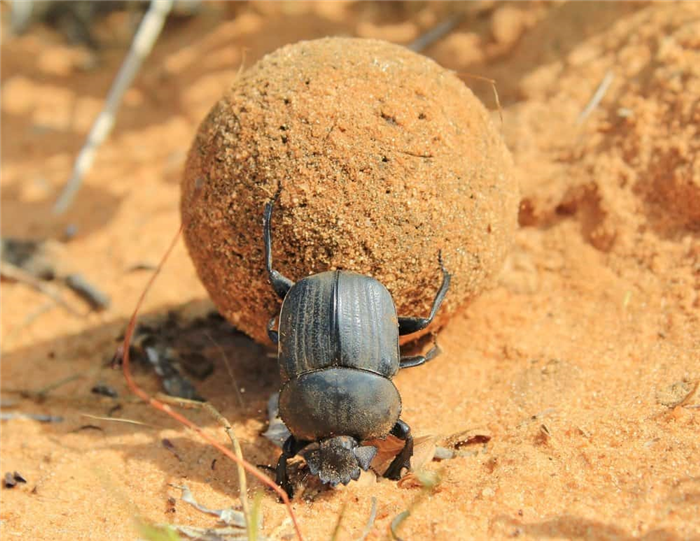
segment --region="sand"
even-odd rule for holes
[[[241,61],[248,65],[284,44],[334,34],[409,42],[453,10],[465,10],[467,19],[451,34],[424,52],[449,70],[497,78],[503,110],[503,136],[512,153],[521,194],[520,227],[497,286],[479,296],[439,334],[443,356],[395,378],[404,402],[404,416],[417,435],[445,436],[471,428],[490,434],[489,442],[467,444],[458,458],[426,465],[441,481],[427,494],[411,483],[362,483],[295,502],[295,510],[307,539],[329,539],[344,505],[340,539],[359,539],[376,497],[377,515],[369,539],[383,539],[394,516],[413,506],[398,532],[405,539],[539,538],[610,539],[700,539],[700,395],[700,272],[698,138],[698,4],[541,4],[407,4],[277,4],[213,6],[198,18],[170,25],[126,99],[113,136],[103,148],[72,209],[61,219],[48,214],[115,73],[127,42],[124,13],[107,18],[98,34],[108,41],[97,68],[82,72],[86,51],[68,45],[54,32],[39,26],[21,38],[3,38],[2,235],[62,237],[67,224],[77,225],[77,235],[64,245],[64,260],[111,294],[110,310],[75,318],[24,285],[2,282],[2,411],[63,415],[61,424],[18,420],[2,422],[2,471],[19,471],[29,483],[0,491],[3,539],[135,539],[135,517],[151,522],[213,526],[216,520],[183,503],[175,486],[185,484],[209,507],[231,506],[237,494],[236,469],[192,433],[130,397],[119,372],[104,367],[150,272],[129,270],[137,264],[157,262],[179,224],[179,185],[187,151],[200,121],[236,77]],[[266,427],[266,401],[280,382],[269,351],[242,334],[216,335],[204,352],[214,359],[215,375],[196,385],[232,422],[252,463],[273,464],[279,451],[259,433]],[[212,306],[181,243],[145,304],[145,315],[158,319],[172,309],[183,315],[208,312]],[[271,534],[285,519],[285,510],[267,492],[263,497],[264,532]],[[464,75],[464,79],[499,121],[489,84]],[[36,390],[73,375],[79,375],[38,402],[11,391]],[[600,103],[585,118],[580,115],[603,80],[612,79]],[[225,435],[203,412],[187,414],[225,443]],[[83,414],[105,416],[119,403],[115,417],[146,422],[146,426],[96,420]],[[89,391],[99,381],[117,389],[119,399],[96,396]],[[140,368],[137,381],[153,393],[159,389],[157,378]],[[221,351],[229,358],[240,396],[228,376]],[[286,524],[277,535],[293,534]]]

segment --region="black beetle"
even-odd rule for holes
[[[278,347],[278,361],[283,385],[280,392],[279,413],[292,435],[286,440],[276,470],[276,482],[291,496],[292,490],[287,477],[287,460],[299,453],[303,455],[312,474],[332,486],[358,479],[361,469],[367,470],[377,451],[376,447],[359,444],[364,441],[393,435],[405,441],[404,447],[391,463],[384,475],[391,479],[399,479],[403,468],[409,468],[414,445],[410,427],[400,419],[401,396],[391,380],[400,369],[421,365],[440,354],[437,344],[425,355],[401,357],[398,337],[422,330],[432,322],[449,288],[451,277],[438,257],[443,276],[442,283],[434,299],[429,317],[398,317],[392,297],[384,285],[374,278],[343,270],[328,271],[306,277],[295,283],[272,268],[270,223],[274,205],[273,201],[266,204],[263,221],[264,243],[267,270],[272,287],[282,301],[278,331],[274,330],[277,317],[271,319],[267,328],[269,337]]]

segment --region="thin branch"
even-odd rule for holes
[[[56,289],[45,283],[18,267],[8,262],[4,261],[0,263],[0,275],[4,278],[28,285],[51,299],[70,313],[75,316],[84,317],[81,313],[67,303]]]
[[[129,52],[116,77],[107,97],[105,105],[93,125],[87,139],[76,160],[71,178],[68,181],[53,208],[54,214],[62,214],[67,210],[80,187],[84,176],[90,169],[94,161],[97,150],[105,140],[112,130],[117,112],[124,94],[131,85],[144,60],[148,57],[161,31],[167,16],[172,8],[173,0],[152,0],[149,9],[145,15],[134,37]]]
[[[448,34],[461,23],[464,14],[460,13],[450,17],[417,38],[406,47],[415,52],[421,52]]]
[[[254,527],[251,521],[250,506],[249,508],[247,481],[244,469],[242,465],[244,460],[240,444],[228,420],[219,413],[210,403],[206,402],[204,406],[207,410],[223,427],[232,444],[235,453],[239,460],[237,463],[239,483],[239,493],[248,532],[251,535]]]
[[[130,369],[130,357],[129,353],[132,337],[135,330],[138,314],[146,296],[175,246],[182,232],[184,224],[181,225],[155,271],[148,282],[138,301],[127,328],[122,345],[117,353],[117,357],[121,357],[123,373],[128,386],[134,394],[153,407],[165,413],[183,425],[194,431],[204,440],[230,459],[239,464],[254,477],[274,491],[283,501],[292,520],[298,538],[302,541],[303,537],[287,493],[250,463],[241,459],[194,423],[162,402],[152,397],[139,387],[133,378]]]
[[[239,442],[230,423],[211,403],[164,395],[158,393],[157,398],[167,404],[173,404],[184,408],[197,409],[204,409],[223,427],[232,444],[236,456],[243,462],[244,460]],[[249,504],[247,497],[247,482],[244,469],[241,465],[241,463],[237,463],[239,482],[239,489],[241,502],[243,509],[243,513],[249,535],[252,530],[252,525]]]

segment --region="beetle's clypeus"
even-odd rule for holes
[[[274,201],[266,204],[263,221],[264,243],[267,270],[273,290],[283,301],[276,331],[276,316],[268,324],[269,337],[278,347],[278,361],[283,384],[280,394],[280,415],[292,435],[285,441],[276,471],[276,481],[291,497],[292,489],[287,476],[287,460],[299,453],[303,455],[312,474],[333,486],[359,478],[360,469],[367,470],[378,449],[360,444],[364,441],[393,435],[406,442],[383,475],[391,479],[399,479],[403,468],[409,468],[414,447],[409,426],[400,419],[401,396],[391,380],[400,369],[418,366],[436,357],[441,352],[436,344],[426,355],[401,357],[398,336],[414,333],[427,327],[433,320],[448,290],[451,277],[438,257],[443,277],[428,317],[398,317],[392,297],[386,288],[374,278],[347,271],[335,270],[312,275],[294,283],[272,267],[271,240],[271,219]]]

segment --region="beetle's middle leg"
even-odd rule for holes
[[[419,366],[431,360],[440,355],[442,351],[435,340],[433,347],[424,355],[408,356],[404,356],[400,358],[399,369],[411,368],[412,367]]]
[[[399,420],[390,432],[390,434],[400,439],[405,441],[404,447],[394,459],[384,474],[384,477],[394,480],[399,480],[401,477],[402,468],[410,469],[410,460],[413,454],[414,445],[410,427],[404,421]]]
[[[399,334],[403,335],[415,333],[427,327],[432,322],[444,299],[449,287],[452,276],[448,273],[443,263],[441,252],[439,258],[439,262],[443,275],[442,283],[433,301],[431,312],[427,318],[413,317],[399,317]]]
[[[266,267],[269,277],[270,282],[274,290],[280,299],[284,299],[288,291],[294,284],[291,280],[272,268],[271,230],[271,218],[274,205],[274,201],[266,203],[263,219],[264,242],[266,262]]]

